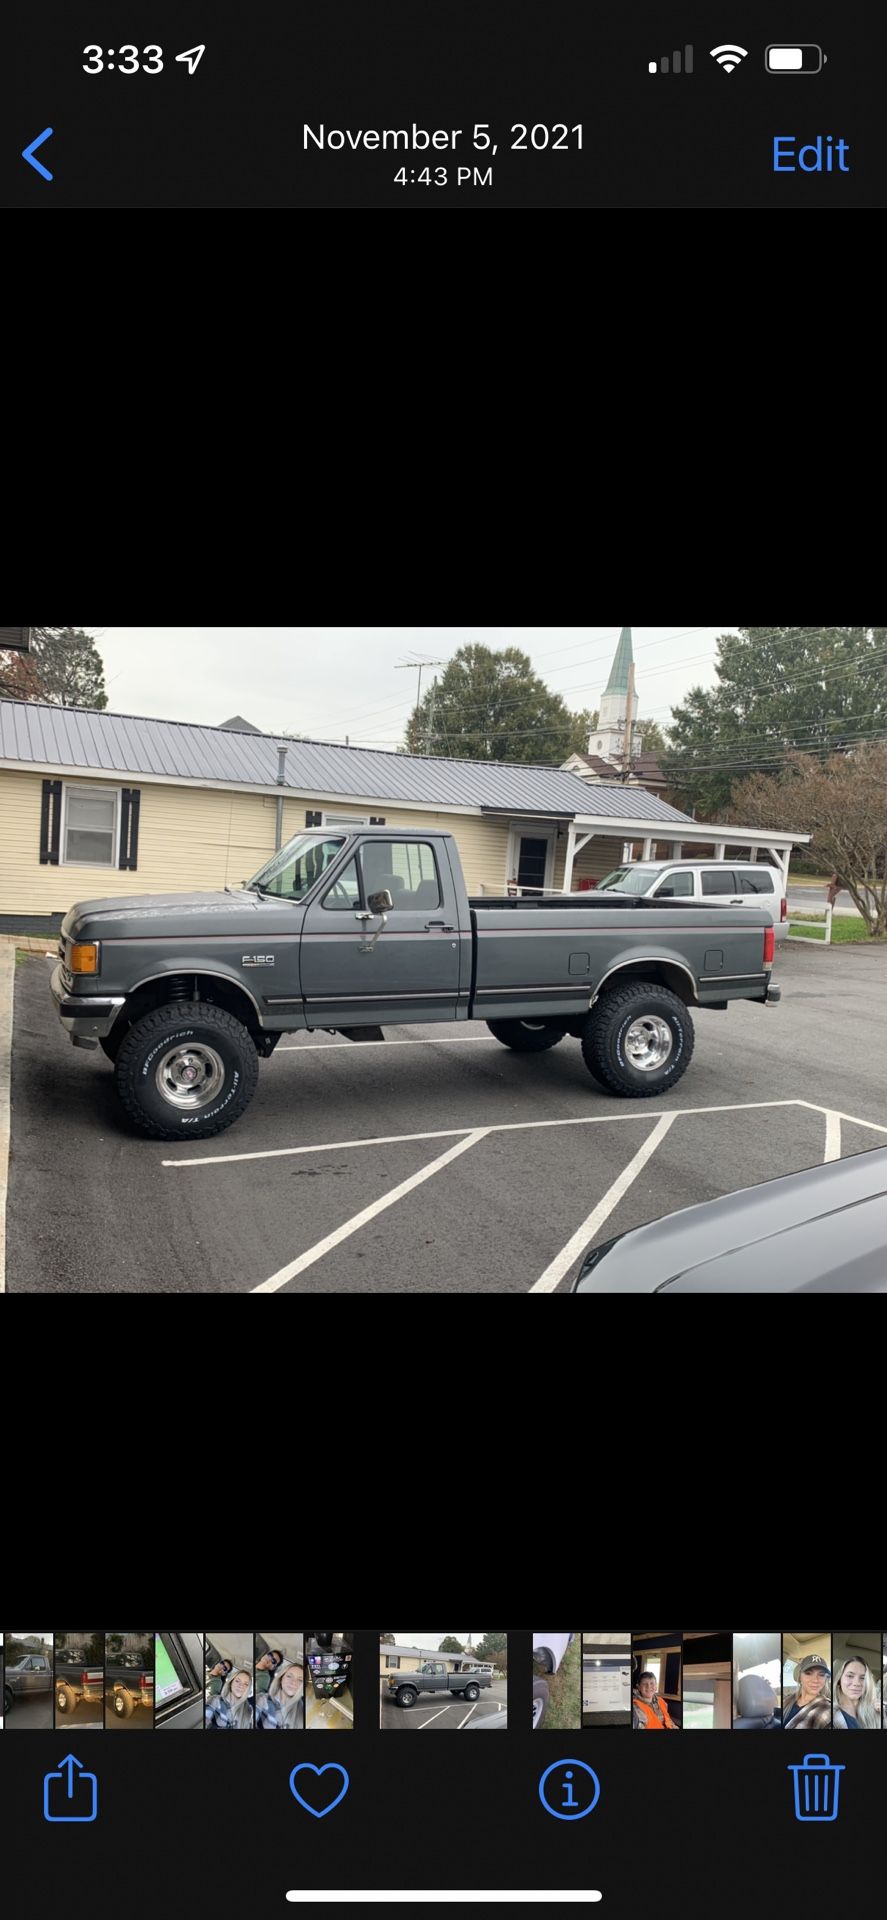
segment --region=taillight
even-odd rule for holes
[[[140,1677],[140,1690],[146,1691],[150,1683],[147,1675],[143,1673]]]
[[[767,966],[773,963],[775,955],[775,927],[772,925],[765,930],[764,939],[764,965]]]
[[[780,918],[781,922],[785,922],[788,916],[787,902],[787,898],[783,895],[781,902]]]

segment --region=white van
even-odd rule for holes
[[[599,889],[667,898],[690,898],[714,907],[742,907],[753,903],[770,911],[774,922],[777,943],[788,934],[788,913],[782,873],[778,868],[763,863],[715,861],[671,861],[656,863],[644,862],[619,868],[608,874],[599,884]]]

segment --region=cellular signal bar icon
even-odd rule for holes
[[[685,45],[683,51],[675,50],[671,56],[662,56],[658,62],[652,60],[648,64],[648,72],[654,74],[658,72],[667,73],[671,72],[693,74],[693,45]]]

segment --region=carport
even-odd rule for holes
[[[654,817],[640,804],[635,819],[619,819],[619,827],[624,845],[630,842],[634,858],[634,844],[640,840],[642,861],[700,857],[700,849],[713,848],[713,857],[720,861],[733,856],[756,862],[762,852],[780,869],[787,890],[790,861],[793,849],[809,843],[810,835],[708,822],[689,822],[670,832],[657,811]],[[613,847],[613,815],[590,813],[573,819],[568,828],[562,889],[564,893],[572,891],[575,864],[579,855],[587,852],[596,840],[605,840]],[[620,862],[607,854],[605,870]],[[673,821],[682,821],[682,816],[672,809]]]

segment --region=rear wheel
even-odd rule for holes
[[[258,1058],[253,1040],[243,1023],[210,1002],[176,1002],[151,1011],[126,1032],[116,1058],[116,1084],[119,1097],[130,1119],[141,1132],[160,1139],[205,1138],[219,1133],[238,1119],[253,1097],[258,1077]]]
[[[73,1711],[76,1704],[75,1696],[72,1689],[66,1685],[57,1687],[56,1702],[58,1713],[65,1714]]]
[[[114,1695],[114,1711],[118,1718],[130,1718],[133,1712],[133,1700],[127,1692],[118,1689]]]
[[[610,1091],[625,1098],[656,1097],[680,1081],[692,1058],[695,1038],[690,1012],[671,990],[652,984],[637,983],[608,991],[589,1015],[582,1041],[583,1058],[591,1076]]]
[[[563,1029],[553,1028],[543,1021],[505,1020],[487,1022],[489,1030],[498,1041],[513,1050],[525,1052],[544,1052],[556,1046],[565,1036]]]
[[[480,1689],[475,1685],[469,1687],[464,1690],[464,1696],[468,1701],[475,1702],[479,1697]]]

